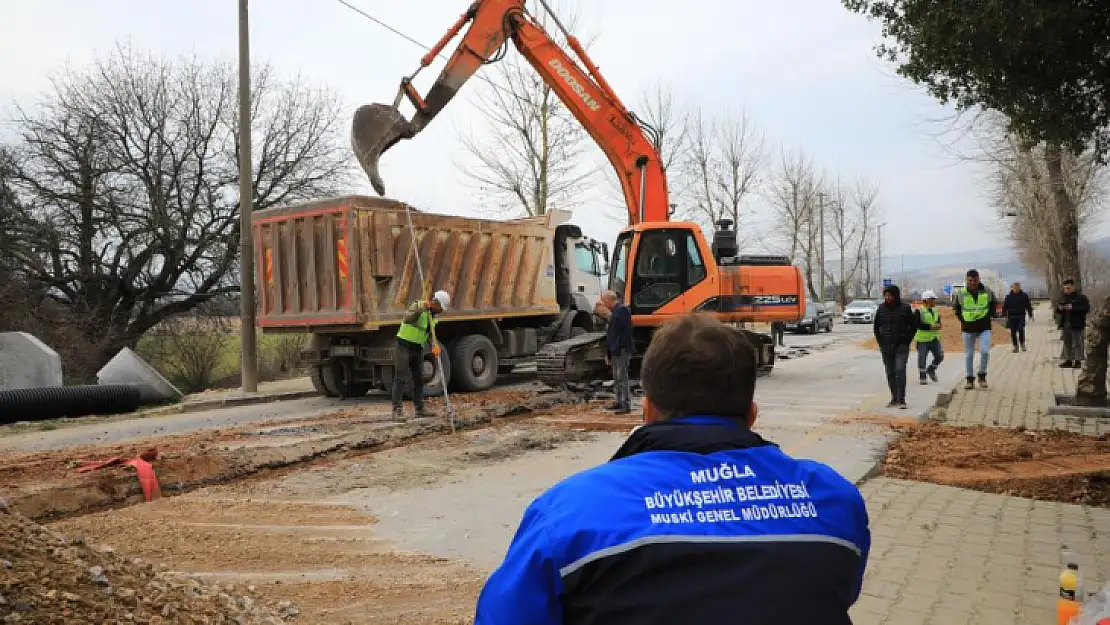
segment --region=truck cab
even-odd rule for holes
[[[577,309],[590,311],[599,299],[604,288],[608,273],[607,244],[587,237],[579,237],[566,240],[567,257],[573,260],[569,263],[570,285]]]

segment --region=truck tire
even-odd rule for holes
[[[338,359],[330,362],[322,367],[321,376],[323,384],[327,390],[329,396],[344,398],[352,398],[365,396],[371,386],[365,382],[355,381],[353,373],[353,363],[347,359]]]
[[[333,392],[328,389],[323,379],[323,367],[319,365],[313,365],[309,367],[309,376],[314,389],[320,394],[328,397],[332,397],[336,396]]]
[[[453,380],[462,391],[473,392],[483,391],[493,387],[499,370],[497,350],[491,340],[482,334],[465,335],[453,342],[451,355]]]

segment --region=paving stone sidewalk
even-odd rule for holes
[[[989,365],[989,389],[966,390],[960,385],[946,411],[945,422],[954,425],[980,425],[1015,428],[1022,427],[1029,429],[1062,429],[1084,434],[1097,435],[1110,432],[1110,420],[1045,414],[1049,393],[1074,394],[1079,370],[1059,368],[1061,344],[1058,332],[1048,311],[1043,311],[1027,328],[1027,352],[1012,353],[1010,345],[994,347]],[[942,367],[964,367],[964,359],[962,353],[948,353]],[[995,331],[1009,334],[1007,330],[998,325]]]
[[[875,478],[861,486],[871,516],[873,547],[862,596],[852,612],[855,625],[1049,625],[1055,622],[1055,606],[1062,547],[1068,546],[1083,569],[1089,590],[1110,580],[1110,510],[1019,498],[911,481]],[[944,416],[949,424],[1041,429],[1057,428],[1090,434],[1110,433],[1110,422],[1044,414],[1049,392],[1074,393],[1078,371],[1059,368],[1060,341],[1050,315],[1044,312],[1027,329],[1027,352],[1012,353],[1009,345],[993,349],[987,390],[957,390]],[[962,353],[948,354],[944,367],[964,367]]]
[[[1074,552],[1087,580],[1101,584],[1110,579],[1110,510],[1038,501],[910,481],[876,478],[861,486],[870,513],[873,545],[862,597],[852,611],[855,625],[1016,625],[1050,625],[1056,621],[1054,614],[1062,545]]]

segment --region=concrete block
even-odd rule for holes
[[[131,384],[139,387],[141,401],[145,404],[179,401],[184,395],[151,366],[130,348],[124,347],[97,374],[98,384]]]
[[[0,332],[0,390],[9,390],[57,386],[64,385],[62,366],[59,355],[51,348],[32,335],[21,332]]]

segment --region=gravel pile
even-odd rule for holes
[[[129,559],[116,554],[111,548],[87,543],[81,535],[66,538],[12,511],[0,498],[0,623],[69,624],[94,623],[282,625],[297,615],[298,610],[288,603],[265,607],[258,605],[249,588],[204,583],[180,573],[169,572],[137,559]]]

